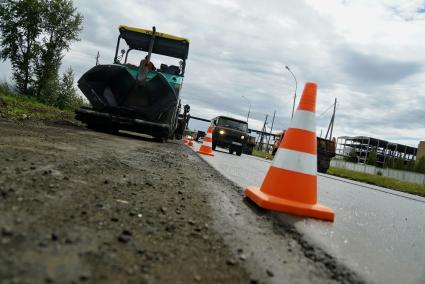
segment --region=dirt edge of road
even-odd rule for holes
[[[185,153],[183,144],[173,142],[161,144],[145,138],[126,134],[116,136],[92,131],[66,123],[13,123],[0,120],[0,223],[0,283],[196,283],[249,283],[252,279],[243,267],[234,262],[234,255],[224,243],[221,236],[210,227],[211,218],[206,193],[199,190],[200,186],[208,187],[209,177],[201,180],[196,169],[199,162]]]

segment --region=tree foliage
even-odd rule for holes
[[[40,0],[24,0],[18,1],[6,0],[0,7],[0,32],[1,36],[0,41],[1,46],[0,57],[4,60],[9,59],[11,62],[13,75],[18,91],[23,94],[27,94],[29,87],[33,82],[34,63],[37,56],[37,50],[40,49],[38,40],[41,33],[42,13],[43,6]]]
[[[415,167],[415,171],[420,173],[424,173],[425,175],[425,156],[421,157],[418,161],[416,161]]]
[[[392,157],[386,157],[384,164],[384,168],[393,168],[394,166],[394,158]]]
[[[351,148],[349,153],[348,156],[346,156],[345,155],[344,160],[348,162],[357,163],[358,161],[357,154],[355,148]]]
[[[74,109],[82,105],[83,101],[81,97],[77,95],[77,92],[74,85],[74,74],[72,68],[68,68],[68,69],[62,76],[59,89],[58,96],[56,101],[55,106],[61,109]]]
[[[64,85],[60,77],[59,72],[64,53],[69,50],[72,41],[80,40],[78,36],[82,28],[82,17],[74,8],[72,0],[6,0],[0,7],[0,44],[2,48],[0,55],[3,60],[9,59],[12,63],[13,75],[19,94],[34,95],[40,101],[53,105],[63,104],[64,99],[59,97],[65,93],[73,92],[63,92],[59,89]],[[68,72],[68,78],[72,72]],[[62,102],[57,102],[60,98]]]
[[[73,41],[79,40],[78,35],[81,30],[82,16],[78,14],[73,6],[72,0],[51,0],[45,2],[43,6],[43,15],[44,15],[41,27],[43,32],[42,47],[39,51],[36,63],[36,68],[35,72],[37,80],[37,96],[41,96],[45,93],[51,91],[50,87],[55,84],[50,81],[58,81],[58,73],[63,56],[64,51],[68,51],[71,43]]]
[[[406,165],[405,168],[407,171],[414,171],[415,167],[415,160],[409,160]]]
[[[373,165],[374,167],[377,159],[377,153],[376,148],[373,148],[369,153],[367,159],[367,164],[369,165]]]
[[[401,170],[405,170],[405,160],[403,158],[399,157],[395,159],[394,165],[394,169]]]

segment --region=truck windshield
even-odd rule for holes
[[[241,131],[246,132],[248,131],[248,127],[247,123],[245,123],[228,119],[223,118],[219,118],[218,122],[218,126],[221,126],[236,129]]]

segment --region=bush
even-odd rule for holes
[[[396,158],[395,161],[394,165],[394,169],[400,170],[404,170],[405,168],[404,159],[402,158]]]
[[[369,153],[367,160],[367,164],[370,165],[374,166],[376,162],[377,156],[377,152],[375,148],[373,148]]]
[[[425,175],[425,156],[423,157],[422,157],[417,161],[416,162],[415,167],[415,171],[419,173],[424,173]]]
[[[59,84],[58,96],[54,105],[61,109],[67,109],[71,110],[75,109],[79,107],[83,104],[83,99],[78,95],[76,90],[74,86],[74,74],[72,68],[68,68],[68,70],[63,74],[61,82]]]
[[[12,86],[6,82],[0,82],[0,93],[4,94],[5,95],[12,96],[16,95],[16,92],[13,86]]]
[[[344,160],[348,162],[357,163],[358,161],[357,154],[355,148],[351,148],[350,153],[349,151],[349,155],[344,157]]]
[[[40,103],[35,100],[34,97],[29,97],[15,94],[9,95],[5,93],[0,89],[0,117],[10,120],[59,120],[63,119],[67,120],[73,118],[73,113],[71,112],[62,111],[57,108]]]

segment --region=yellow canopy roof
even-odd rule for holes
[[[131,27],[125,25],[121,25],[120,24],[119,29],[124,29],[126,30],[144,34],[151,35],[152,33],[152,31],[139,28]],[[156,32],[155,35],[156,37],[160,37],[174,40],[181,41],[185,41],[189,42],[189,39],[169,34]]]

